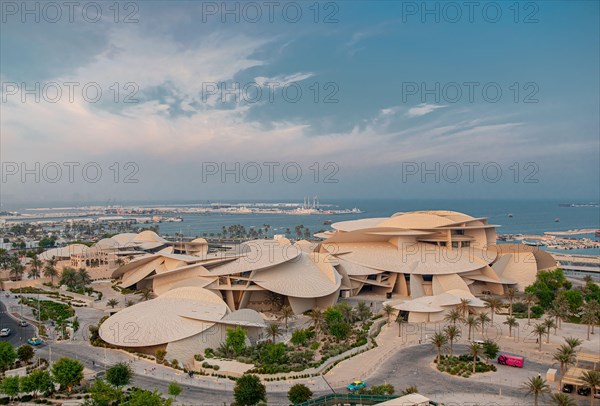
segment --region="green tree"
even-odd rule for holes
[[[391,319],[391,315],[393,314],[395,310],[391,305],[388,304],[383,307],[383,311],[387,318],[387,324],[390,324]]]
[[[286,332],[288,331],[288,321],[294,318],[295,316],[292,308],[288,305],[284,305],[281,309],[281,314],[279,319],[284,320]]]
[[[482,338],[485,338],[485,325],[490,322],[491,322],[491,320],[487,313],[483,312],[478,315],[479,324],[481,327]]]
[[[556,406],[577,406],[577,402],[570,396],[564,393],[555,393],[550,395],[550,404]]]
[[[402,325],[407,323],[407,322],[400,311],[395,320],[398,325],[398,337],[401,337],[402,335]]]
[[[65,267],[62,272],[60,282],[61,285],[65,285],[70,288],[72,289],[76,288],[78,284],[78,280],[77,271],[74,269],[69,267]]]
[[[167,354],[167,351],[163,349],[157,349],[155,352],[155,356],[157,364],[158,363],[162,363],[164,360]]]
[[[29,278],[36,279],[40,277],[40,269],[42,266],[42,261],[34,254],[33,258],[32,256],[30,263],[31,267],[29,274]]]
[[[296,404],[304,402],[310,400],[313,394],[311,390],[307,386],[303,384],[294,384],[289,390],[287,394],[289,400],[292,404]]]
[[[94,406],[114,406],[118,405],[122,403],[123,394],[121,389],[115,387],[111,385],[103,379],[97,379],[91,387],[90,390],[91,399],[94,401]]]
[[[17,354],[12,346],[9,342],[5,341],[0,341],[0,369],[5,369],[13,364],[17,358]]]
[[[493,297],[490,297],[485,299],[485,307],[490,309],[491,317],[491,322],[493,325],[494,315],[494,314],[504,306],[501,300],[498,299]]]
[[[61,390],[66,390],[70,394],[74,386],[79,384],[83,378],[83,365],[78,361],[63,357],[53,364],[51,369],[52,373],[53,381],[60,384]]]
[[[131,391],[129,399],[125,404],[128,406],[164,406],[169,405],[172,403],[170,400],[166,401],[162,399],[161,393],[156,390],[152,392],[151,391],[135,388]]]
[[[49,372],[45,370],[40,370],[38,369],[33,371],[27,375],[21,378],[20,384],[22,392],[32,392],[36,399],[39,394],[51,391],[53,387],[51,376]]]
[[[278,337],[282,335],[282,332],[280,326],[276,323],[269,323],[265,329],[266,331],[267,337],[270,337],[273,343],[275,343],[277,338]]]
[[[591,389],[590,406],[593,406],[593,404],[596,392],[596,388],[600,386],[600,372],[591,370],[587,370],[582,374],[581,379],[585,386]]]
[[[598,323],[598,303],[592,300],[583,306],[583,311],[581,317],[581,322],[587,325],[587,340],[590,341],[590,331],[594,324]]]
[[[560,363],[560,378],[557,382],[557,390],[559,391],[562,386],[562,382],[565,374],[568,367],[576,362],[576,357],[575,352],[573,348],[567,344],[562,344],[553,355],[553,359]]]
[[[357,305],[357,315],[359,320],[364,321],[369,319],[372,315],[372,313],[370,309],[367,304],[363,301],[359,301]]]
[[[226,333],[226,346],[231,347],[237,356],[245,349],[246,345],[246,336],[247,334],[245,329],[240,326],[236,326],[235,328],[227,328]]]
[[[469,347],[469,352],[473,357],[473,369],[472,371],[474,375],[476,371],[477,359],[478,357],[483,351],[482,347],[477,343],[476,342],[472,342]]]
[[[500,352],[500,348],[498,344],[495,342],[491,340],[485,340],[483,344],[483,353],[488,361],[488,363],[490,359],[495,359],[499,352]]]
[[[453,325],[448,325],[444,330],[450,344],[449,348],[451,356],[453,353],[453,344],[456,339],[460,338],[461,334],[460,330],[457,326]]]
[[[35,353],[34,348],[29,345],[25,344],[20,346],[17,350],[17,355],[18,359],[24,362],[28,362],[29,361],[34,357]]]
[[[114,307],[118,305],[119,301],[115,299],[111,299],[107,301],[107,305],[114,309]]]
[[[557,327],[556,326],[556,324],[553,319],[549,318],[548,318],[544,320],[543,324],[545,325],[547,332],[547,343],[549,343],[550,332],[551,328]]]
[[[321,333],[322,329],[324,318],[323,312],[317,307],[315,308],[314,308],[309,312],[309,316],[311,320],[311,321],[318,338],[320,331]]]
[[[508,325],[509,329],[509,337],[512,337],[512,329],[519,326],[519,324],[514,316],[508,316],[503,324],[504,324]]]
[[[168,394],[174,398],[176,401],[177,395],[178,397],[181,393],[183,389],[182,388],[177,382],[173,381],[169,383],[168,390]]]
[[[543,397],[546,393],[550,393],[550,389],[548,385],[544,379],[539,376],[531,377],[523,386],[527,392],[527,396],[534,396],[534,406],[538,406],[538,401],[539,397]]]
[[[525,292],[523,298],[523,303],[527,305],[527,324],[530,325],[531,315],[531,308],[536,302],[537,304],[537,298],[534,293],[529,292]]]
[[[8,395],[11,400],[20,393],[20,378],[17,376],[6,376],[0,383],[0,392],[4,393],[4,394]]]
[[[538,350],[540,351],[542,350],[542,346],[543,336],[545,335],[546,331],[546,325],[543,323],[538,323],[534,325],[534,328],[533,332],[538,336],[538,342],[539,346]]]
[[[245,374],[237,379],[234,389],[234,398],[237,405],[242,406],[250,406],[255,405],[261,401],[265,402],[267,401],[265,385],[261,383],[260,379],[258,376],[251,374]]]
[[[466,298],[461,298],[459,304],[457,304],[457,309],[461,312],[462,318],[466,318],[468,313],[469,313],[470,305],[471,300]]]
[[[440,362],[442,349],[445,348],[446,345],[448,341],[447,335],[442,332],[437,332],[432,336],[430,340],[434,347],[436,348],[437,352],[437,364],[439,365]]]
[[[462,316],[461,311],[458,309],[452,309],[445,315],[444,320],[448,322],[451,322],[455,326],[457,321],[461,320]]]
[[[582,340],[576,337],[565,337],[564,339],[567,345],[573,349],[573,350],[577,350],[578,347],[581,346],[582,342]]]
[[[295,345],[305,345],[308,340],[309,337],[308,330],[304,329],[296,329],[292,334],[291,340],[290,341]]]
[[[125,362],[119,362],[109,368],[106,372],[106,380],[112,385],[118,388],[129,384],[133,376],[133,371],[129,363]]]
[[[54,282],[54,278],[58,276],[58,272],[56,268],[56,261],[53,256],[53,258],[51,259],[46,261],[46,265],[44,267],[43,274],[46,278],[47,277],[51,278],[51,283],[53,286]]]
[[[469,327],[468,328],[468,338],[469,342],[471,340],[471,336],[472,330],[477,330],[477,329],[479,325],[479,319],[472,315],[469,315],[468,317],[463,320],[464,324]]]
[[[76,276],[77,282],[76,287],[79,288],[85,287],[87,285],[92,281],[90,276],[87,270],[83,268],[81,268],[77,271]]]

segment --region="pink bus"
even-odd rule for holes
[[[498,364],[511,366],[521,368],[523,368],[524,363],[524,359],[523,357],[513,356],[506,354],[500,354],[498,357]]]

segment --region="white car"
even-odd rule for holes
[[[29,325],[28,324],[25,320],[21,320],[19,323],[19,324],[21,327],[25,327]]]
[[[4,328],[0,330],[0,337],[6,337],[10,335],[11,331],[9,328]]]

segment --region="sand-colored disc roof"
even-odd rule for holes
[[[386,220],[388,218],[366,218],[364,219],[352,220],[333,223],[331,226],[335,230],[348,232],[368,228],[374,228],[378,227],[380,223]]]
[[[241,309],[230,313],[223,317],[222,322],[226,323],[230,322],[233,324],[246,326],[251,327],[259,327],[263,328],[267,326],[260,314],[256,311],[251,309]]]
[[[479,269],[487,265],[486,261],[476,255],[479,251],[467,248],[460,249],[456,248],[449,250],[445,247],[440,247],[424,243],[411,243],[399,249],[391,243],[337,243],[333,244],[337,250],[344,254],[336,254],[338,258],[370,268],[392,272],[428,275],[438,275],[460,273]]]
[[[140,242],[138,243],[147,242],[158,242],[165,243],[168,241],[163,238],[153,231],[147,230],[146,230],[137,234],[133,240],[135,242]]]
[[[242,256],[218,266],[210,270],[212,275],[224,275],[235,274],[248,271],[266,269],[290,261],[294,260],[303,252],[300,248],[293,245],[280,245],[277,241],[271,240],[253,240],[239,245]]]
[[[99,333],[102,339],[114,345],[129,347],[137,347],[159,345],[183,339],[198,334],[211,327],[227,313],[228,307],[217,295],[205,289],[196,287],[184,287],[171,290],[160,297],[152,300],[139,303],[118,312],[106,320],[100,327]]]
[[[48,260],[54,257],[57,259],[64,258],[68,258],[72,255],[78,255],[87,251],[91,248],[83,244],[72,244],[67,246],[58,248],[53,248],[43,252],[38,256],[42,260]]]
[[[295,297],[308,298],[322,297],[333,293],[340,287],[341,281],[341,277],[333,267],[327,262],[325,257],[302,253],[301,255],[292,261],[285,262],[277,266],[260,271],[253,277],[253,281],[258,285],[266,289],[279,294]],[[317,258],[318,263],[312,260],[311,257]]]

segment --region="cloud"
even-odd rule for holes
[[[423,103],[409,109],[406,114],[407,117],[418,117],[423,116],[432,112],[437,109],[444,108],[447,106]]]

